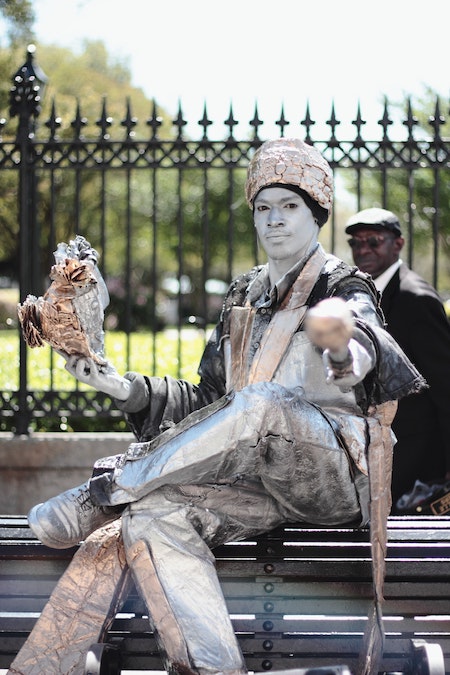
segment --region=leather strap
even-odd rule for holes
[[[322,247],[319,245],[302,269],[278,311],[273,316],[265,331],[260,344],[254,356],[249,371],[247,366],[253,323],[256,311],[249,303],[242,307],[233,307],[231,311],[231,324],[230,329],[232,388],[236,390],[241,389],[247,384],[271,380],[288,347],[293,336],[303,321],[308,308],[306,302],[312,291],[318,279],[326,260],[326,255]]]

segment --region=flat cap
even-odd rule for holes
[[[348,234],[354,234],[358,229],[367,228],[375,230],[389,231],[393,233],[397,236],[402,236],[401,228],[398,218],[393,212],[380,208],[370,208],[361,211],[352,216],[347,223],[345,231]]]

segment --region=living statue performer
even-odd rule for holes
[[[220,319],[207,344],[199,366],[200,383],[128,373],[121,377],[113,368],[101,370],[93,358],[71,355],[65,367],[79,380],[116,398],[137,439],[124,454],[98,460],[89,482],[34,507],[28,515],[31,529],[44,544],[57,548],[71,547],[87,539],[78,552],[85,563],[101,549],[102,526],[117,537],[120,528],[127,565],[146,605],[169,673],[205,675],[247,673],[245,663],[234,633],[215,568],[212,549],[220,544],[254,536],[287,522],[363,526],[370,522],[374,575],[374,597],[362,652],[360,673],[375,673],[382,653],[383,636],[381,606],[393,439],[390,428],[398,399],[424,388],[424,380],[385,330],[376,290],[368,276],[324,251],[317,238],[332,208],[333,180],[330,165],[315,148],[295,138],[264,142],[249,163],[246,196],[260,244],[267,254],[267,262],[234,279],[225,298]],[[56,660],[55,672],[68,672],[61,666],[75,645],[61,643],[56,651],[39,625],[26,658]],[[114,595],[124,578],[118,570],[108,590],[104,579],[100,587],[98,627],[115,605]],[[70,618],[89,624],[80,594]],[[36,672],[22,667],[26,657],[19,654],[10,672]]]

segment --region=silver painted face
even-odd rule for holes
[[[260,242],[270,260],[282,262],[287,269],[291,267],[309,252],[317,240],[319,228],[314,219],[311,211],[301,196],[290,190],[282,187],[270,187],[262,190],[257,196],[254,203],[254,222]]]

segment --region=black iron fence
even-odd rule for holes
[[[183,354],[188,325],[198,334],[217,318],[224,290],[232,277],[260,260],[252,229],[251,214],[244,203],[243,190],[246,166],[254,150],[265,140],[257,107],[245,138],[238,138],[232,108],[224,123],[228,133],[219,141],[208,136],[210,123],[206,108],[199,123],[199,141],[187,136],[181,106],[175,119],[165,123],[155,103],[141,133],[130,102],[124,104],[124,119],[115,127],[103,100],[95,134],[89,132],[79,104],[69,128],[62,127],[55,103],[47,121],[40,120],[40,98],[45,82],[29,50],[26,62],[13,79],[9,120],[1,120],[0,161],[2,192],[0,211],[9,222],[17,221],[17,268],[8,274],[19,284],[21,302],[28,294],[41,295],[45,290],[56,244],[82,234],[100,252],[100,266],[111,296],[105,329],[123,334],[122,369],[134,368],[136,349],[148,374],[159,373],[162,366],[157,335],[169,329],[175,332],[173,364],[175,375],[183,375]],[[351,139],[339,138],[339,124],[333,106],[326,124],[326,138],[316,138],[309,106],[297,127],[287,120],[282,107],[277,125],[280,136],[298,136],[317,146],[329,160],[336,178],[336,198],[332,216],[320,235],[326,248],[350,261],[343,225],[348,215],[361,208],[377,205],[396,211],[402,221],[407,243],[404,258],[446,296],[450,295],[449,268],[447,250],[450,240],[450,138],[443,135],[447,119],[437,98],[432,111],[420,125],[408,100],[400,117],[392,114],[387,100],[378,123],[378,139],[363,138],[365,123],[358,105]],[[41,417],[56,419],[113,418],[117,413],[108,397],[70,385],[59,386],[52,352],[41,357],[42,373],[36,385],[36,372],[30,373],[30,352],[18,335],[19,373],[17,382],[0,375],[1,415],[2,427],[26,434]],[[132,341],[142,332],[138,347]],[[10,127],[17,118],[17,126],[13,134]],[[109,356],[117,364],[118,354]]]

